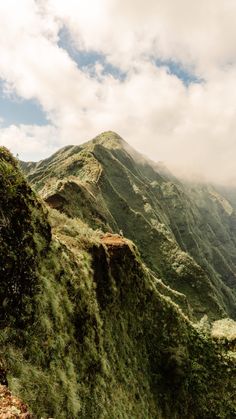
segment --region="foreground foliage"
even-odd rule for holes
[[[137,249],[129,240],[123,238],[116,240],[104,238],[99,231],[94,232],[83,223],[70,220],[54,211],[50,217],[53,227],[52,236],[46,209],[28,186],[8,153],[0,151],[0,162],[5,168],[0,177],[0,192],[4,202],[1,206],[1,217],[2,221],[0,254],[1,262],[1,298],[5,301],[0,310],[1,318],[0,340],[2,361],[6,368],[10,388],[27,402],[37,417],[74,418],[166,418],[186,419],[193,418],[231,418],[236,415],[235,394],[236,386],[235,361],[208,336],[197,329],[171,299],[179,296],[166,288],[143,264]]]

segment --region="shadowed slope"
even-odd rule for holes
[[[49,159],[38,163],[28,171],[28,178],[34,187],[51,206],[65,213],[69,216],[81,218],[93,228],[100,228],[106,231],[118,232],[121,228],[125,235],[136,243],[146,264],[167,284],[186,295],[194,311],[195,316],[199,318],[206,313],[213,319],[227,315],[236,318],[235,280],[236,264],[236,243],[234,227],[235,214],[228,202],[211,187],[198,185],[183,185],[160,166],[149,161],[135,151],[115,133],[108,132],[102,134],[91,141],[81,146],[69,146],[61,150]]]
[[[9,302],[15,299],[15,283],[30,284],[33,277],[35,285],[28,296],[27,287],[21,289],[19,296],[23,302],[27,295],[27,313],[35,312],[33,318],[25,314],[24,306],[15,313],[11,304],[1,308],[1,314],[5,313],[5,321],[0,330],[1,354],[7,367],[10,388],[27,402],[38,417],[109,419],[134,417],[143,419],[158,418],[194,419],[235,417],[235,361],[207,337],[201,334],[173,302],[161,293],[162,285],[143,264],[136,248],[129,240],[116,236],[102,236],[88,227],[80,220],[72,220],[54,210],[50,216],[54,236],[49,235],[50,230],[45,211],[18,171],[16,166],[0,153],[0,163],[4,163],[6,171],[0,176],[0,192],[4,193],[5,186],[10,186],[5,195],[5,204],[1,207],[3,220],[13,213],[12,198],[19,210],[22,228],[28,223],[29,239],[36,244],[30,247],[34,264],[26,265],[20,277],[16,276],[10,288],[7,279],[11,268],[7,261],[3,264],[5,272],[1,278],[2,295],[6,294]],[[23,263],[18,250],[19,244],[12,234],[7,241],[7,248],[0,248],[1,258],[6,250],[11,252],[17,272]],[[5,234],[12,232],[13,222],[10,216],[9,224],[5,225]],[[28,253],[27,245],[23,240],[20,251]],[[22,316],[25,322],[19,322]]]

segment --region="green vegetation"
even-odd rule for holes
[[[32,298],[38,286],[38,282],[36,272],[36,267],[41,254],[46,251],[47,243],[51,236],[50,228],[46,220],[46,212],[35,198],[34,194],[24,179],[17,166],[17,162],[3,146],[0,150],[0,188],[1,196],[0,219],[0,276],[1,280],[0,289],[0,300],[2,303],[2,307],[0,315],[0,321],[3,325],[7,322],[15,322],[20,325],[23,325],[27,318],[33,315],[32,307],[28,305],[28,301]]]
[[[118,233],[121,228],[125,235],[136,244],[146,265],[167,285],[185,295],[193,311],[193,315],[198,319],[207,314],[212,321],[226,316],[236,318],[236,296],[235,292],[236,282],[236,244],[234,224],[235,212],[229,202],[212,187],[195,184],[182,184],[159,165],[155,165],[136,152],[115,133],[106,132],[80,147],[69,146],[61,150],[50,158],[35,165],[23,165],[33,186],[50,205],[71,218],[80,219],[94,229]]]
[[[235,341],[236,339],[236,322],[231,319],[223,319],[221,320],[216,321],[213,323],[212,332],[212,336],[217,339],[223,339],[227,338],[230,341]]]
[[[181,419],[233,418],[236,414],[235,393],[236,387],[235,360],[224,348],[213,341],[209,333],[205,333],[203,325],[193,325],[189,319],[191,312],[185,296],[162,283],[151,270],[144,265],[138,249],[130,240],[122,239],[105,241],[100,228],[112,230],[103,212],[99,214],[96,231],[87,225],[85,217],[70,217],[66,210],[64,214],[55,209],[48,211],[32,191],[18,169],[17,164],[6,150],[0,151],[0,163],[4,168],[0,173],[0,192],[4,203],[1,207],[0,257],[1,261],[1,327],[0,332],[1,362],[6,368],[10,389],[27,403],[37,417],[100,419],[134,418]],[[155,269],[168,281],[178,281],[194,283],[199,280],[202,287],[207,276],[194,260],[179,248],[171,230],[165,223],[164,214],[149,238],[157,246],[158,264]],[[124,205],[122,218],[125,227],[133,220],[129,214],[138,214],[132,225],[143,238],[152,231],[146,218],[134,208],[128,209],[128,192],[124,191],[126,202],[117,189],[115,203],[120,205],[115,212],[110,194],[103,192],[110,188],[104,167],[99,177],[83,186],[97,198],[99,206],[106,209],[114,223],[114,230],[120,228],[119,209]],[[64,153],[71,155],[71,148],[67,149],[37,167],[52,165],[59,156],[62,161]],[[198,298],[202,305],[206,304],[206,310],[210,307],[209,299]],[[57,181],[48,180],[51,188],[58,187]],[[191,303],[195,301],[193,291]],[[184,315],[178,304],[183,307]]]

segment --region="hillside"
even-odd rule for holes
[[[188,319],[173,301],[172,297],[186,302],[184,296],[166,287],[143,263],[137,248],[130,240],[113,234],[104,234],[93,230],[83,220],[72,219],[54,209],[48,214],[45,206],[30,188],[19,171],[16,162],[5,148],[0,148],[1,231],[0,240],[1,274],[1,363],[7,371],[7,379],[11,390],[28,404],[36,417],[111,419],[121,418],[164,419],[174,418],[178,419],[231,418],[236,416],[235,393],[236,386],[235,361],[233,354],[214,342]],[[158,236],[180,252],[171,232],[165,230]],[[202,271],[191,258],[184,254],[183,258],[188,258],[189,276],[194,278],[191,268]],[[78,189],[94,196],[93,183],[83,189],[78,180]],[[95,225],[111,227],[99,212]],[[118,228],[118,216],[108,212],[114,229]],[[86,176],[92,176],[81,166],[79,161],[78,167]],[[65,180],[61,186],[70,187],[70,180]],[[91,153],[94,166],[101,168]],[[70,207],[72,211],[80,211],[75,204]],[[70,153],[69,149],[58,154],[57,158],[64,153]],[[89,201],[84,201],[84,208],[89,207]],[[78,170],[77,161],[72,170]],[[3,373],[0,379],[7,383]],[[104,202],[99,198],[98,206]]]
[[[212,320],[226,316],[236,318],[236,299],[235,295],[236,281],[236,222],[235,211],[229,201],[211,185],[183,184],[161,166],[146,159],[134,150],[115,133],[106,132],[81,146],[67,146],[48,159],[37,163],[22,163],[22,167],[33,187],[51,207],[60,211],[72,218],[78,217],[94,229],[118,233],[121,229],[125,236],[136,244],[146,265],[165,283],[186,296],[195,318],[199,319],[206,313]]]

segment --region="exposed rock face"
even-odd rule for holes
[[[100,228],[105,231],[118,233],[122,229],[125,236],[133,241],[138,247],[142,257],[149,268],[168,285],[186,296],[196,318],[200,319],[206,313],[212,320],[227,316],[236,318],[236,236],[234,227],[236,216],[234,209],[228,200],[211,186],[194,184],[184,184],[176,179],[159,165],[152,163],[136,152],[115,133],[108,132],[81,146],[67,146],[48,159],[36,164],[23,164],[23,168],[28,174],[28,179],[49,205],[63,212],[72,218],[78,217],[94,228]]]
[[[14,396],[12,394],[8,388],[6,386],[0,385],[0,415],[1,419],[33,419],[33,416],[29,411],[27,407],[21,400]]]
[[[2,220],[9,219],[4,228],[6,240],[0,248],[4,263],[1,267],[1,299],[6,293],[9,303],[0,306],[0,313],[3,319],[0,331],[1,352],[7,367],[10,390],[21,397],[29,406],[37,417],[97,419],[119,418],[166,419],[186,419],[233,418],[236,414],[235,394],[236,388],[236,361],[190,321],[185,295],[166,287],[144,264],[137,248],[129,239],[116,235],[104,235],[91,229],[83,221],[70,218],[55,210],[50,212],[51,232],[45,207],[32,192],[5,150],[3,156],[0,152],[0,162],[5,171],[1,171],[0,191],[5,200],[1,208]],[[175,246],[177,256],[180,250],[171,232],[159,232],[160,239],[159,254],[161,266],[166,273],[161,257],[166,253],[165,245]],[[189,257],[184,254],[189,263],[184,265],[187,270],[185,279],[192,278],[201,268]],[[94,167],[83,169],[85,178],[92,171],[95,180],[101,179],[99,165],[95,162]],[[92,182],[88,192],[92,202],[97,192]],[[19,210],[20,227],[14,218],[15,208]],[[11,267],[14,262],[14,272],[19,272],[11,283]],[[98,198],[97,209],[103,205],[103,201]],[[23,270],[21,270],[23,254],[26,259]],[[178,302],[185,308],[185,314],[179,309]],[[9,250],[11,265],[5,258]],[[21,245],[16,238],[20,231]],[[138,232],[138,222],[133,225]],[[14,300],[18,310],[14,311]],[[15,290],[20,301],[18,305]],[[110,211],[110,219],[115,219]],[[78,166],[73,163],[73,170]],[[170,251],[169,258],[174,257]]]

